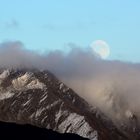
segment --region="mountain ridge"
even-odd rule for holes
[[[20,123],[26,124],[30,124],[60,132],[61,133],[74,133],[86,138],[93,140],[124,140],[128,138],[117,129],[109,119],[101,113],[98,109],[90,107],[90,105],[75,93],[72,89],[68,88],[65,84],[61,82],[52,74],[48,71],[30,70],[24,69],[20,70],[16,70],[2,70],[0,76],[0,114],[1,112],[0,120],[4,121]]]

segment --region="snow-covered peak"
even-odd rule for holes
[[[15,89],[19,89],[23,87],[28,84],[29,81],[32,76],[32,75],[33,74],[29,73],[26,72],[25,74],[13,80],[12,81],[13,86]]]
[[[133,113],[129,110],[128,109],[125,113],[126,117],[128,118],[132,118],[133,117]]]
[[[12,84],[15,89],[19,89],[23,88],[30,89],[42,89],[46,86],[36,78],[34,77],[33,73],[26,72],[25,74],[13,80],[12,79]]]

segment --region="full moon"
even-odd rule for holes
[[[110,47],[109,46],[105,41],[101,40],[98,40],[94,41],[91,45],[92,50],[93,48],[94,53],[98,54],[102,59],[105,59],[109,57],[110,53]]]

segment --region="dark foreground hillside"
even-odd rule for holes
[[[57,132],[54,132],[54,131],[43,128],[36,127],[31,125],[22,125],[11,123],[0,122],[0,140],[10,139],[12,140],[16,139],[20,140],[23,139],[27,140],[29,139],[33,140],[31,139],[42,140],[89,140],[85,138],[83,138],[75,134],[68,134],[70,133],[65,134],[61,134]]]

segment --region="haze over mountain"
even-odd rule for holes
[[[138,116],[140,112],[139,108],[140,76],[139,77],[140,71],[140,64],[136,63],[116,61],[103,60],[98,57],[88,48],[84,50],[73,44],[70,44],[71,50],[68,54],[61,51],[54,51],[47,54],[39,54],[35,52],[25,49],[21,42],[5,42],[0,45],[0,67],[19,68],[27,68],[48,69],[53,73],[61,80],[77,92],[81,96],[102,109],[105,113],[113,117],[114,113],[119,119],[126,116],[125,114],[121,114],[127,112],[130,108],[130,111],[137,113]]]
[[[30,114],[27,113],[29,110],[24,106],[23,106],[25,113],[17,114],[13,118],[8,110],[8,105],[12,105],[13,99],[16,102],[15,107],[16,108],[21,108],[18,103],[19,101],[25,99],[23,103],[24,104],[28,103],[27,94],[32,94],[34,99],[38,98],[38,96],[36,97],[34,93],[39,93],[40,96],[45,96],[41,93],[45,93],[44,86],[48,83],[45,83],[45,73],[35,73],[32,71],[23,70],[26,69],[31,69],[48,70],[55,74],[56,76],[92,105],[95,106],[105,113],[106,117],[109,122],[109,124],[115,128],[111,120],[112,120],[121,131],[129,137],[129,133],[137,139],[139,136],[139,97],[140,85],[139,87],[140,80],[139,76],[140,70],[140,64],[135,64],[117,61],[108,61],[103,60],[92,52],[89,48],[85,50],[80,49],[75,45],[71,43],[71,51],[67,54],[60,51],[56,51],[46,54],[42,55],[32,51],[26,50],[21,42],[5,42],[0,45],[0,64],[1,68],[12,69],[16,71],[6,71],[2,69],[0,77],[2,81],[1,92],[1,99],[6,101],[2,102],[1,108],[2,107],[1,111],[4,111],[4,118],[1,119],[7,121],[13,121],[17,122],[20,117],[27,116],[24,118],[20,119],[20,121],[32,123],[33,120],[28,119]],[[110,131],[109,126],[104,123],[104,119],[92,121],[102,125],[93,126],[99,129],[98,133],[102,133],[101,129]],[[80,99],[79,111],[85,108],[84,115],[92,116],[92,111],[88,114],[88,107],[86,106],[82,107],[81,103],[83,104],[84,101]],[[87,133],[82,133],[82,136],[85,135],[89,138],[93,137],[94,131],[89,127],[86,131]],[[55,93],[54,90],[55,88],[58,93],[57,84],[50,89],[53,90],[48,94]],[[82,130],[73,130],[72,125],[69,130],[74,131],[75,134],[80,131],[80,135]],[[37,78],[34,82],[34,78],[30,73],[37,74]],[[111,134],[105,133],[104,135],[110,135],[105,137],[115,137]],[[65,102],[69,104],[69,98],[67,95]],[[116,134],[121,137],[117,130],[112,132]],[[98,134],[101,139],[106,139],[102,135]],[[54,84],[54,81],[51,80],[49,84]],[[54,124],[50,124],[53,126],[50,128],[55,129]],[[36,105],[39,101],[31,104],[32,105]],[[35,90],[31,90],[33,85]],[[72,106],[73,101],[71,101],[70,106]],[[81,122],[82,120],[82,115],[80,114]],[[88,134],[87,135],[89,129],[91,135]],[[40,80],[44,80],[40,84]],[[5,100],[5,96],[7,97],[9,98]],[[37,91],[36,88],[41,90]],[[16,109],[11,111],[15,112]],[[33,124],[37,124],[34,121]],[[68,107],[66,110],[69,111]],[[104,117],[103,113],[101,116]],[[108,117],[111,119],[109,121]],[[9,118],[10,115],[12,118]],[[80,98],[78,95],[78,99]],[[34,109],[32,113],[35,111]],[[14,109],[13,105],[12,108]],[[39,123],[40,126],[40,120]]]

